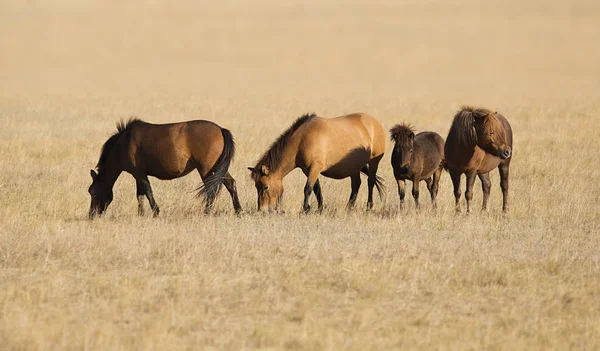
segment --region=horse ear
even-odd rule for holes
[[[477,121],[481,121],[485,119],[488,115],[488,113],[483,112],[485,111],[478,110],[474,110],[476,111],[473,111],[472,115],[476,122]]]
[[[90,171],[91,178],[92,176],[93,181],[96,181],[97,177],[97,173],[92,169]]]
[[[414,139],[415,135],[412,131],[409,136],[409,138],[412,142]]]
[[[269,174],[269,170],[265,165],[261,165],[260,167],[260,171],[261,175],[265,176]]]

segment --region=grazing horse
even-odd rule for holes
[[[272,145],[254,167],[249,167],[258,193],[258,210],[277,210],[283,193],[283,178],[295,168],[300,168],[307,177],[304,193],[303,209],[306,213],[310,211],[309,197],[314,190],[317,199],[319,212],[323,207],[323,200],[318,175],[336,179],[351,178],[351,193],[347,208],[353,208],[361,182],[360,173],[368,174],[368,196],[367,209],[373,209],[373,188],[376,187],[381,196],[383,185],[380,178],[376,175],[379,163],[385,151],[386,145],[386,137],[384,128],[374,117],[360,112],[330,119],[318,117],[314,114],[307,114],[297,119]]]
[[[415,136],[414,130],[408,124],[399,124],[390,129],[391,136],[391,140],[395,143],[391,158],[391,163],[394,171],[394,175],[397,182],[400,201],[400,206],[403,207],[405,195],[405,180],[411,180],[413,184],[412,193],[416,207],[419,208],[419,182],[424,180],[430,193],[431,199],[434,207],[437,206],[436,199],[440,177],[443,169],[444,149],[444,140],[440,135],[434,132],[421,132]]]
[[[470,212],[473,193],[473,186],[477,175],[480,179],[482,184],[483,196],[482,210],[486,212],[490,193],[491,185],[489,172],[498,166],[501,180],[500,184],[503,195],[503,212],[508,212],[509,168],[512,157],[512,129],[506,118],[500,114],[486,109],[464,106],[455,114],[445,145],[445,166],[450,173],[454,188],[456,210],[460,213],[460,176],[465,173],[467,181],[465,196],[467,204],[467,212]]]
[[[88,191],[91,196],[91,204],[89,212],[90,219],[104,212],[113,199],[113,185],[123,171],[131,174],[136,179],[138,206],[138,214],[143,215],[144,211],[143,202],[144,196],[148,198],[154,217],[160,213],[158,208],[147,176],[152,176],[165,181],[185,176],[195,169],[199,172],[204,184],[199,189],[198,195],[205,198],[206,212],[210,209],[223,183],[231,195],[235,211],[239,213],[241,209],[234,180],[227,171],[235,152],[235,145],[230,131],[208,121],[200,120],[168,124],[150,124],[138,119],[133,118],[125,123],[122,121],[117,124],[117,131],[104,143],[97,167],[97,171],[91,170],[92,183]]]

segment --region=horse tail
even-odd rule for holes
[[[383,178],[379,176],[376,175],[375,182],[375,186],[378,192],[380,199],[383,199],[383,195],[385,194],[386,189],[384,184],[383,183]],[[368,165],[365,165],[361,170],[362,173],[368,176],[369,174],[369,169]]]
[[[439,168],[444,171],[449,172],[449,167],[445,159],[442,159],[440,163]]]
[[[233,137],[230,131],[224,128],[221,128],[221,132],[224,140],[224,146],[221,154],[209,172],[207,177],[203,180],[203,185],[198,188],[198,197],[204,197],[204,202],[211,205],[218,194],[222,186],[230,165],[235,153],[235,145]]]

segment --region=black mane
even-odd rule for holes
[[[268,150],[261,158],[256,165],[256,167],[263,165],[270,169],[274,169],[280,163],[283,152],[287,143],[294,132],[304,124],[316,117],[316,113],[307,113],[296,120],[286,131],[281,134],[271,146]]]
[[[114,149],[120,137],[128,132],[133,125],[145,122],[137,118],[133,117],[126,121],[126,122],[122,120],[117,123],[117,131],[112,134],[102,147],[101,154],[98,163],[96,167],[99,173],[103,171],[105,165],[108,158],[110,154]]]

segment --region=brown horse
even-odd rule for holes
[[[90,218],[103,213],[113,199],[112,187],[119,176],[123,171],[131,174],[136,180],[138,205],[138,214],[143,216],[144,210],[143,203],[144,195],[148,199],[154,216],[159,215],[159,208],[154,199],[148,176],[169,180],[184,176],[195,169],[199,172],[204,184],[197,195],[205,197],[206,212],[211,207],[222,185],[230,192],[236,212],[241,210],[234,179],[228,174],[228,169],[235,152],[233,137],[229,131],[211,122],[200,120],[169,124],[152,124],[136,119],[130,119],[127,123],[121,122],[117,124],[117,131],[104,143],[96,171],[90,170],[93,181],[88,191],[91,195]]]
[[[503,195],[503,212],[508,211],[509,168],[512,157],[512,129],[506,118],[500,114],[486,109],[464,106],[454,117],[445,145],[445,166],[449,171],[454,187],[456,210],[460,212],[460,178],[462,174],[466,174],[467,183],[465,195],[467,202],[467,212],[470,212],[473,193],[473,186],[477,175],[480,179],[482,184],[483,196],[482,210],[486,211],[490,194],[491,184],[489,172],[498,166],[501,180],[500,184]]]
[[[405,180],[411,180],[413,184],[412,193],[416,207],[419,208],[419,182],[424,180],[430,193],[431,198],[434,208],[437,204],[436,199],[440,177],[443,169],[444,149],[444,140],[440,135],[434,132],[421,132],[415,136],[414,130],[408,124],[399,124],[390,129],[391,138],[395,143],[391,158],[391,162],[398,187],[398,191],[400,199],[400,206],[403,207],[405,195]]]
[[[384,127],[374,118],[362,112],[329,119],[318,117],[314,114],[307,114],[297,119],[292,126],[277,139],[254,167],[249,167],[258,193],[258,207],[260,211],[267,209],[272,210],[278,208],[283,191],[282,179],[295,168],[300,168],[308,178],[304,190],[304,201],[303,208],[306,213],[310,211],[309,197],[314,189],[320,212],[323,207],[323,200],[318,176],[321,174],[328,178],[339,179],[350,177],[352,190],[347,207],[352,208],[355,203],[358,191],[361,183],[360,174],[362,172],[368,175],[368,197],[367,208],[371,209],[373,205],[373,187],[377,187],[381,197],[382,188],[381,179],[376,175],[379,163],[384,154],[386,145]]]

